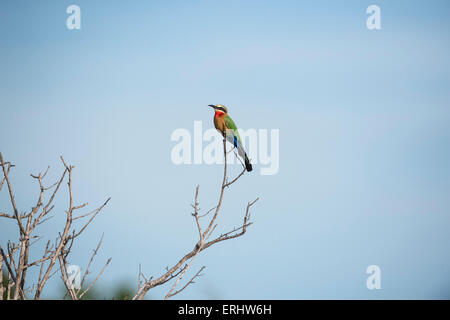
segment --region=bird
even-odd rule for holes
[[[213,120],[215,128],[219,131],[223,137],[227,139],[238,151],[239,156],[243,159],[245,163],[245,167],[248,172],[252,171],[252,166],[243,147],[243,145],[236,126],[233,120],[228,114],[228,109],[224,105],[218,104],[214,105],[212,104],[207,106],[214,108],[215,112]]]

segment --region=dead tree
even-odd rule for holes
[[[14,220],[17,224],[19,236],[17,242],[9,241],[4,249],[0,244],[0,267],[2,271],[5,264],[8,277],[7,285],[3,287],[3,281],[0,282],[0,300],[5,295],[7,299],[21,300],[30,299],[40,299],[44,288],[48,281],[54,274],[59,272],[69,294],[72,299],[80,299],[92,286],[97,279],[82,292],[82,287],[76,288],[71,284],[68,268],[67,258],[75,241],[107,204],[110,199],[106,200],[102,205],[93,210],[83,214],[77,213],[89,204],[85,203],[75,206],[72,189],[72,175],[74,166],[67,164],[61,156],[61,160],[64,169],[58,181],[48,186],[44,186],[44,180],[49,170],[49,166],[44,174],[40,173],[36,175],[31,174],[32,178],[38,182],[40,191],[38,198],[33,207],[28,212],[20,213],[15,200],[14,191],[9,176],[10,170],[15,166],[9,162],[5,162],[0,152],[0,164],[3,177],[0,181],[0,192],[5,183],[8,192],[11,205],[10,212],[0,212],[1,218]],[[65,212],[58,213],[65,215],[65,222],[62,230],[58,232],[55,242],[48,240],[43,253],[37,258],[31,258],[30,248],[42,237],[36,234],[36,227],[49,219],[49,215],[54,209],[54,200],[65,178],[67,180],[69,204]],[[27,282],[27,272],[30,268],[39,266],[39,276],[29,289],[25,286]],[[89,268],[95,255],[96,255],[102,240],[94,252],[83,277],[83,283],[89,272]],[[80,219],[85,221],[77,231],[75,228],[73,222]],[[107,260],[105,267],[109,264],[111,259]],[[57,263],[60,268],[55,268]]]
[[[6,183],[11,205],[11,212],[0,212],[0,217],[14,220],[17,224],[19,236],[17,243],[9,241],[5,249],[0,245],[0,270],[5,265],[8,279],[6,287],[0,280],[0,300],[5,292],[7,299],[40,299],[44,288],[47,282],[54,274],[59,273],[67,289],[66,295],[75,300],[81,299],[99,278],[110,262],[109,258],[100,273],[88,286],[84,285],[92,263],[102,243],[102,237],[92,255],[78,288],[74,288],[70,280],[68,264],[68,257],[75,240],[87,227],[109,202],[109,198],[100,206],[90,212],[78,214],[79,210],[86,207],[87,203],[75,205],[72,190],[72,175],[74,166],[68,165],[61,156],[61,160],[64,169],[59,180],[49,186],[44,186],[44,180],[49,168],[43,174],[31,175],[39,184],[40,192],[35,205],[28,212],[19,213],[9,175],[14,165],[9,162],[4,162],[0,152],[0,164],[3,177],[0,181],[0,192]],[[226,139],[223,143],[224,157],[224,171],[217,205],[203,214],[200,214],[198,198],[199,194],[199,186],[196,187],[192,214],[199,237],[192,250],[187,253],[174,265],[156,279],[147,279],[139,267],[138,283],[138,289],[132,300],[142,300],[149,290],[174,280],[164,299],[168,299],[179,293],[192,284],[205,268],[201,267],[181,288],[177,289],[181,281],[189,270],[195,259],[201,252],[217,243],[239,237],[245,234],[250,224],[250,209],[258,199],[248,203],[245,209],[242,224],[232,230],[212,237],[217,227],[216,219],[220,213],[226,189],[239,180],[244,174],[246,170],[244,165],[241,173],[232,180],[228,182],[227,171],[227,160]],[[53,202],[65,178],[67,180],[69,201],[68,208],[65,212],[65,223],[53,244],[49,239],[42,255],[35,259],[31,258],[30,249],[41,236],[36,235],[35,228],[46,221],[49,215],[54,209]],[[26,288],[27,278],[27,269],[40,265],[38,278],[31,288]],[[80,219],[85,221],[79,229],[75,230],[73,222]],[[46,200],[46,194],[50,190],[50,196]],[[201,223],[205,218],[207,223]],[[59,268],[54,266],[58,263]]]

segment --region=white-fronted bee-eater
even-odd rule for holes
[[[214,117],[214,125],[217,130],[221,133],[223,137],[227,139],[238,151],[239,156],[244,160],[246,170],[249,172],[252,171],[252,166],[243,147],[241,139],[239,135],[238,130],[234,122],[228,114],[227,108],[222,105],[219,104],[215,105],[208,105],[213,108],[214,108],[215,112]]]

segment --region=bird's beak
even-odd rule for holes
[[[216,106],[214,105],[208,105],[209,107],[216,108]]]

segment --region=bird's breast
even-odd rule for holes
[[[214,119],[214,125],[216,129],[223,133],[226,129],[226,126],[224,116],[218,116],[220,117],[215,116]]]

